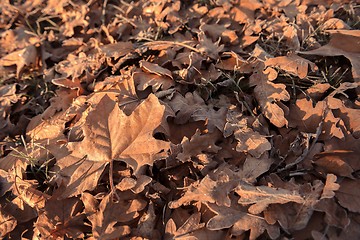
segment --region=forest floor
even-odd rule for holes
[[[7,239],[210,239],[360,239],[360,5],[355,2],[336,0],[195,0],[141,0],[137,1],[115,0],[4,0],[0,6],[0,238]]]

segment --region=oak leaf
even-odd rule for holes
[[[331,37],[330,41],[328,44],[316,49],[308,51],[298,52],[304,54],[312,55],[331,56],[338,56],[342,55],[349,59],[351,63],[352,67],[352,74],[355,81],[360,81],[360,30],[329,30],[325,32],[330,33]]]
[[[11,53],[5,56],[0,59],[0,66],[9,66],[16,65],[16,75],[18,79],[21,77],[21,73],[25,66],[32,66],[37,63],[36,62],[37,56],[37,51],[35,46],[31,45],[28,46],[22,49]]]
[[[228,207],[218,206],[212,203],[206,203],[207,207],[216,214],[216,215],[209,220],[206,226],[209,229],[214,231],[229,228],[231,228],[231,235],[241,235],[246,231],[250,230],[250,234],[249,239],[254,240],[258,238],[262,234],[266,231],[271,239],[275,239],[279,237],[280,232],[278,227],[267,223],[264,218],[255,215],[249,214],[243,211],[239,210],[234,207]]]
[[[262,212],[271,204],[283,204],[289,202],[303,203],[306,200],[302,198],[299,193],[296,192],[278,188],[273,188],[265,186],[254,186],[246,184],[241,184],[234,190],[240,197],[238,203],[242,205],[248,205],[252,204],[248,210],[251,214],[258,214]]]
[[[161,105],[155,95],[151,95],[141,104],[136,108],[130,116],[125,115],[119,108],[115,101],[111,100],[106,94],[96,106],[87,116],[83,128],[84,140],[80,142],[69,142],[68,149],[73,152],[68,156],[58,160],[57,164],[60,168],[59,176],[67,180],[64,183],[67,187],[62,196],[72,196],[87,190],[91,190],[95,188],[100,176],[107,165],[113,161],[125,161],[134,171],[135,175],[139,174],[144,166],[148,165],[152,165],[157,158],[156,154],[169,148],[169,143],[159,140],[154,139],[152,136],[154,129],[160,125],[165,107]]]
[[[81,198],[85,206],[85,212],[87,217],[90,221],[92,225],[92,230],[94,239],[100,239],[104,240],[109,239],[113,239],[117,237],[122,237],[128,235],[131,231],[129,226],[124,224],[136,218],[140,215],[140,211],[144,209],[147,204],[144,200],[140,199],[126,200],[121,200],[114,202],[112,199],[112,194],[107,195],[99,202],[95,198],[95,197],[88,193],[83,193]]]
[[[344,178],[340,184],[340,188],[336,191],[335,195],[338,200],[340,205],[346,208],[350,211],[353,212],[360,213],[360,202],[358,201],[360,194],[359,188],[360,180],[356,179],[353,180]]]
[[[340,187],[340,186],[337,182],[336,184],[337,178],[337,176],[333,174],[327,174],[326,179],[325,185],[323,189],[322,196],[321,194],[321,199],[332,198],[335,196],[335,192],[333,191],[337,191]]]
[[[297,76],[301,79],[305,78],[307,76],[308,72],[308,65],[310,65],[312,70],[313,71],[317,70],[317,68],[315,64],[308,60],[298,56],[294,54],[291,54],[287,56],[283,56],[272,58],[270,58],[265,61],[265,66],[276,67],[281,69],[289,73]]]
[[[252,86],[256,85],[254,92],[255,96],[258,101],[265,116],[269,119],[271,123],[278,127],[282,127],[288,124],[288,122],[285,118],[283,109],[276,103],[282,100],[287,102],[290,98],[290,94],[286,91],[286,86],[280,83],[276,84],[268,80],[268,76],[261,72],[257,72],[252,74],[250,78],[250,83]]]
[[[233,133],[235,138],[238,142],[237,147],[236,145],[236,150],[240,152],[246,152],[250,153],[254,157],[258,158],[265,152],[271,149],[271,145],[269,141],[262,135],[258,132],[253,130],[252,128],[248,127],[248,119],[235,111],[228,111],[227,118],[227,122],[224,128],[224,136],[227,137]]]

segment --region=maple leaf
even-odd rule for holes
[[[276,103],[281,100],[286,101],[290,100],[290,94],[285,90],[286,86],[280,83],[276,84],[269,81],[267,75],[261,72],[257,72],[252,74],[250,78],[250,85],[256,85],[254,92],[255,96],[258,101],[265,116],[269,119],[271,123],[278,127],[282,127],[288,124],[288,122],[285,118],[283,109],[279,107]]]
[[[271,239],[275,239],[279,237],[280,233],[279,228],[276,226],[271,225],[266,222],[264,218],[255,215],[249,214],[243,211],[239,210],[234,207],[226,207],[218,206],[215,204],[210,203],[206,203],[207,207],[216,214],[216,215],[209,220],[206,226],[209,229],[214,231],[223,229],[227,228],[231,228],[231,234],[236,235],[240,235],[244,232],[250,230],[250,234],[249,239],[254,240],[262,234],[266,230]]]
[[[129,226],[123,224],[131,221],[139,216],[139,212],[144,209],[147,205],[146,201],[140,199],[126,200],[122,200],[115,202],[112,201],[112,195],[110,194],[106,195],[101,201],[100,204],[95,198],[95,197],[88,193],[83,193],[81,198],[85,206],[85,212],[87,217],[92,224],[92,230],[94,239],[103,239],[101,240],[113,239],[117,237],[122,237],[128,235],[131,231]],[[121,223],[123,225],[114,225]]]
[[[169,148],[169,143],[159,140],[154,139],[152,136],[154,129],[160,125],[165,107],[161,105],[155,95],[151,95],[142,103],[136,108],[130,116],[125,115],[119,108],[115,101],[111,100],[106,94],[100,101],[93,110],[89,112],[83,127],[84,136],[84,140],[80,142],[69,142],[68,147],[72,154],[62,159],[58,159],[57,164],[60,168],[59,176],[67,178],[66,189],[62,196],[70,196],[75,195],[84,191],[94,189],[100,176],[106,165],[113,161],[125,161],[134,171],[135,175],[140,174],[144,165],[152,165],[158,153]]]
[[[349,59],[351,63],[352,67],[352,73],[353,77],[356,81],[360,81],[360,59],[359,61],[360,53],[360,45],[359,41],[360,37],[360,30],[329,30],[325,32],[330,33],[331,37],[330,41],[328,44],[316,49],[308,51],[303,51],[298,53],[311,55],[334,56],[338,56],[342,55]]]

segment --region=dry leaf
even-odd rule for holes
[[[234,208],[222,207],[216,205],[216,204],[209,203],[205,205],[207,205],[211,211],[217,214],[209,220],[206,226],[209,229],[214,231],[229,228],[231,228],[231,233],[236,236],[236,235],[240,235],[244,232],[250,230],[250,234],[249,239],[254,240],[258,238],[266,230],[268,234],[271,239],[275,239],[279,237],[280,233],[278,227],[269,224],[261,217],[254,215],[252,215]]]
[[[336,175],[332,174],[327,174],[326,178],[326,182],[324,188],[323,187],[323,192],[321,196],[321,199],[332,198],[335,196],[335,192],[333,191],[337,191],[339,188],[340,186],[337,182],[336,184],[337,179]]]
[[[328,30],[327,32],[331,34],[331,39],[329,43],[315,50],[299,52],[299,53],[304,54],[312,55],[331,56],[338,56],[342,55],[349,59],[351,63],[352,67],[352,74],[355,81],[359,81],[360,77],[360,62],[359,58],[360,50],[360,30]]]
[[[360,211],[360,203],[358,200],[360,193],[358,188],[359,184],[360,183],[358,179],[350,180],[352,179],[346,179],[346,178],[342,180],[340,184],[340,188],[336,191],[335,195],[338,200],[340,205],[348,209],[349,211],[359,213]]]
[[[152,138],[153,130],[161,123],[164,108],[158,101],[154,95],[150,95],[143,103],[138,106],[130,116],[127,116],[120,110],[115,102],[105,95],[96,106],[94,110],[90,111],[83,126],[84,136],[84,140],[80,142],[72,142],[68,144],[68,148],[72,151],[72,154],[62,159],[59,159],[57,164],[62,171],[58,174],[64,178],[68,178],[65,183],[67,187],[66,191],[62,193],[65,196],[72,196],[80,193],[87,189],[88,190],[94,189],[100,176],[106,165],[113,161],[124,161],[134,170],[136,175],[140,173],[145,165],[152,165],[156,158],[156,154],[169,148],[169,143]]]
[[[44,209],[44,213],[40,214],[35,226],[40,232],[43,238],[54,238],[54,239],[67,237],[72,238],[80,238],[84,237],[84,231],[86,231],[86,227],[84,224],[85,214],[81,213],[82,209],[82,205],[80,200],[76,198],[69,198],[62,200],[51,200],[47,202]]]
[[[8,214],[2,210],[2,207],[0,207],[1,211],[0,212],[0,237],[2,237],[2,238],[6,236],[6,234],[10,232],[16,227],[17,223],[16,219],[12,216]]]
[[[83,193],[81,198],[85,206],[85,213],[87,217],[90,221],[92,225],[92,230],[94,239],[100,239],[104,240],[109,239],[113,239],[117,237],[123,237],[131,233],[130,227],[124,224],[138,217],[139,216],[139,212],[145,208],[147,204],[146,202],[140,199],[128,200],[129,201],[120,200],[117,202],[113,202],[111,193],[103,198],[100,203],[89,193]]]
[[[33,66],[36,64],[37,54],[36,46],[30,45],[20,50],[16,51],[5,56],[0,59],[0,66],[9,66],[16,65],[16,74],[17,78],[21,79],[21,73],[25,66]]]
[[[253,204],[248,208],[249,213],[254,214],[258,214],[262,212],[271,204],[284,204],[289,202],[304,203],[305,199],[302,198],[298,192],[290,191],[285,189],[273,188],[265,186],[253,186],[246,184],[239,184],[235,191],[240,197],[238,203],[242,205],[248,205]]]
[[[256,86],[254,90],[255,96],[258,101],[265,116],[269,119],[271,123],[278,127],[282,127],[288,124],[288,122],[285,117],[283,109],[275,103],[282,100],[287,102],[290,98],[290,94],[285,90],[286,86],[283,84],[275,84],[268,80],[267,76],[263,73],[257,72],[259,73],[253,73],[250,78],[250,85]]]
[[[308,73],[308,66],[309,64],[312,70],[313,71],[317,70],[317,66],[313,63],[309,61],[294,54],[291,54],[287,56],[283,56],[272,58],[270,58],[265,61],[265,66],[276,67],[281,69],[288,73],[295,75],[302,79],[306,77]]]

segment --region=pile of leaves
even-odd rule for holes
[[[195,0],[142,0],[136,1],[114,0],[3,0],[0,8],[0,237],[6,239],[276,239],[360,239],[360,4],[342,0]]]

